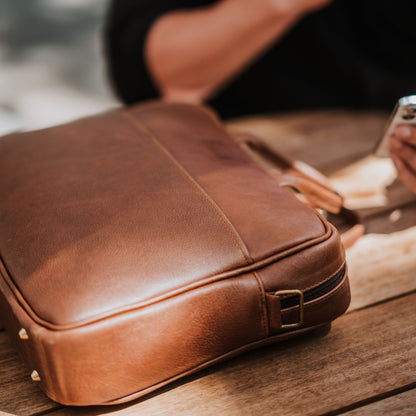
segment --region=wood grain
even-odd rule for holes
[[[227,123],[228,128],[233,132],[237,131],[250,133],[258,136],[276,147],[281,152],[311,164],[325,173],[330,173],[371,152],[374,147],[384,128],[388,115],[383,112],[324,111],[310,112],[250,117],[234,120]]]
[[[387,234],[410,228],[416,225],[416,201],[410,204],[406,204],[397,207],[397,209],[391,211],[389,210],[382,214],[374,215],[368,217],[364,217],[364,221],[366,229],[366,233],[376,233]],[[398,220],[393,222],[389,219],[389,215],[394,211],[399,212],[400,216]]]
[[[24,366],[14,347],[10,343],[8,338],[5,332],[0,332],[0,416],[3,413],[21,416],[27,416],[53,409],[59,406],[47,398],[30,379],[30,373]]]
[[[349,270],[352,298],[350,310],[360,308],[409,292],[416,290],[416,226],[408,229],[390,234],[369,234],[364,236],[352,247],[347,252],[347,262]]]
[[[416,388],[413,389],[376,402],[342,414],[344,416],[397,416],[416,415]]]
[[[406,188],[400,181],[396,180],[391,186],[387,188],[387,202],[386,206],[368,209],[359,210],[360,214],[367,218],[378,216],[382,216],[386,212],[390,212],[394,209],[413,204],[416,205],[416,195]]]
[[[64,408],[51,412],[50,416],[93,416],[102,414],[123,416],[138,415],[219,415],[225,416],[258,415],[317,415],[343,408],[416,381],[416,307],[416,293],[343,316],[334,323],[331,331],[325,336],[317,334],[255,351],[236,358],[201,374],[187,379],[187,383],[175,383],[176,388],[163,390],[160,394],[129,405],[112,408]]]

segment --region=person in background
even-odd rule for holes
[[[416,54],[412,52],[416,43],[416,2],[411,0],[164,0],[113,0],[110,6],[105,32],[105,41],[109,72],[117,93],[124,103],[129,104],[158,97],[171,101],[195,103],[205,102],[211,106],[224,118],[251,114],[316,108],[391,109],[399,97],[416,93]],[[416,127],[399,126],[391,139],[390,150],[400,178],[416,194]]]

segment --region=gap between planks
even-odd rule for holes
[[[397,392],[389,397],[379,401],[368,404],[342,414],[344,416],[401,416],[411,415],[416,413],[416,383],[413,383],[413,388],[402,392]]]

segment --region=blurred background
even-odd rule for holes
[[[102,50],[101,33],[107,6],[107,0],[0,0],[0,135],[18,129],[30,130],[65,122],[80,117],[105,110],[120,105],[111,91],[106,75]]]

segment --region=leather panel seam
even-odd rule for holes
[[[319,281],[319,282],[305,288],[295,288],[293,289],[298,289],[304,292],[315,288],[326,282],[331,279],[338,273],[346,266],[346,264],[345,260],[344,260],[341,265],[337,268],[337,270],[328,277],[325,278]],[[271,294],[275,293],[275,292],[280,289],[273,289],[275,290],[270,290],[266,291],[267,294]]]
[[[68,330],[96,323],[105,319],[110,319],[121,314],[128,313],[135,310],[146,307],[169,298],[180,295],[189,291],[224,279],[236,277],[245,273],[250,273],[296,253],[300,250],[308,248],[313,246],[332,236],[333,232],[332,228],[327,228],[325,234],[315,239],[307,241],[299,245],[290,248],[283,252],[280,252],[261,261],[257,262],[229,271],[214,275],[171,291],[159,295],[143,301],[127,305],[121,308],[108,311],[98,315],[92,316],[82,320],[61,324],[57,324],[48,321],[40,317],[27,302],[20,290],[11,277],[6,268],[4,262],[0,262],[0,272],[7,285],[18,301],[18,302],[26,312],[35,322],[44,327],[53,330]]]
[[[329,277],[323,279],[317,283],[303,289],[301,290],[306,291],[307,291],[312,289],[324,283],[329,280],[333,277],[338,273],[339,273],[346,263],[345,260],[343,262],[335,272]]]
[[[331,290],[320,297],[309,301],[304,303],[304,313],[307,312],[307,309],[312,306],[319,305],[320,303],[327,302],[330,297],[332,296],[346,285],[349,281],[347,273],[346,273],[340,283],[335,287]],[[286,313],[295,310],[300,306],[296,305],[289,308],[283,309],[282,312]]]
[[[228,229],[234,241],[237,245],[243,256],[247,264],[253,263],[253,261],[250,256],[247,248],[239,233],[224,212],[207,192],[186,169],[159,140],[155,132],[154,132],[147,126],[140,122],[128,113],[120,113],[131,123],[138,128],[149,137],[150,137],[159,148],[172,163],[182,174],[186,179],[209,204],[217,217],[219,218],[225,229]]]
[[[266,303],[265,294],[264,288],[261,280],[257,272],[253,272],[253,274],[256,280],[259,290],[259,306],[261,313],[261,322],[264,335],[266,339],[269,335],[269,325],[267,311]]]

